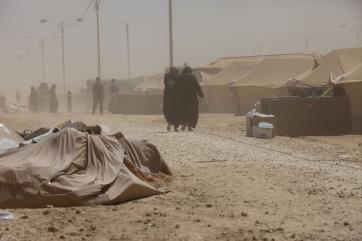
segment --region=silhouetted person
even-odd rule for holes
[[[68,113],[71,113],[72,111],[72,93],[73,92],[69,91],[67,93],[67,101]]]
[[[165,74],[164,79],[164,86],[165,84],[163,99],[163,113],[168,124],[167,126],[167,130],[171,130],[171,126],[174,126],[174,130],[178,132],[178,126],[181,124],[177,115],[179,107],[178,104],[179,103],[178,98],[177,86],[176,84],[178,80],[179,74],[178,70],[176,68],[172,67],[171,67],[168,73]]]
[[[50,89],[49,92],[49,96],[50,100],[49,104],[49,109],[50,113],[56,113],[58,110],[58,101],[56,95],[56,86],[57,85],[53,84]]]
[[[98,76],[96,79],[96,83],[94,84],[92,88],[93,98],[93,114],[95,114],[97,107],[98,103],[100,107],[100,114],[104,113],[103,112],[103,107],[104,93],[103,86],[100,81],[100,79]]]
[[[21,94],[18,88],[16,91],[16,104],[20,104],[21,100]]]
[[[198,96],[203,97],[204,95],[198,82],[192,74],[192,68],[187,66],[183,70],[180,77],[177,85],[179,90],[181,100],[180,101],[180,112],[179,110],[181,124],[183,125],[183,129],[188,128],[189,131],[192,131],[196,126],[198,122],[199,112],[199,107]]]
[[[32,112],[36,112],[38,108],[38,96],[37,92],[33,86],[31,87],[31,91],[29,99],[29,110]]]
[[[113,113],[113,111],[114,107],[113,109],[115,98],[114,100],[114,96],[116,96],[119,92],[119,87],[116,83],[116,80],[114,79],[112,79],[111,84],[109,89],[110,93],[110,98],[109,111]]]

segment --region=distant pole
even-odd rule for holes
[[[99,18],[99,0],[95,0],[96,17],[97,21],[97,45],[98,61],[98,76],[101,80],[101,70],[100,53],[100,35]]]
[[[19,59],[19,76],[20,84],[23,85],[23,57],[21,56],[17,59]]]
[[[127,69],[128,77],[129,79],[131,75],[130,66],[130,50],[129,35],[129,23],[126,23],[126,28],[127,44]]]
[[[27,51],[28,65],[28,79],[30,85],[31,83],[31,54],[30,50]]]
[[[304,40],[305,46],[305,53],[308,54],[309,50],[309,41],[308,36],[305,36]]]
[[[44,83],[45,81],[45,55],[44,51],[45,53],[44,44],[44,40],[42,37],[41,42],[42,58],[42,79]]]
[[[170,67],[173,67],[174,63],[173,62],[174,55],[173,57],[173,21],[172,4],[172,0],[169,0],[169,43],[170,61]]]
[[[356,46],[357,48],[361,47],[360,36],[360,28],[357,24],[356,29]]]
[[[63,84],[63,88],[64,96],[66,93],[66,78],[65,61],[65,57],[64,40],[64,23],[62,22],[60,23],[61,37],[62,53],[62,72]]]

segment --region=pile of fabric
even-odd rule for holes
[[[73,206],[105,204],[109,205],[159,194],[166,192],[159,187],[161,182],[171,175],[170,169],[162,158],[156,146],[145,140],[126,139],[121,132],[109,136],[98,134],[88,134],[95,129],[78,122],[78,124],[70,123],[58,128],[45,129],[37,133],[43,138],[32,137],[18,147],[8,151],[0,155],[0,208],[32,208],[45,207],[49,205],[56,206]]]

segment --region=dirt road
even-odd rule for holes
[[[170,182],[165,184],[171,192],[162,195],[114,206],[79,207],[73,208],[54,208],[30,210],[15,210],[16,220],[8,222],[0,221],[0,241],[11,240],[189,240],[342,240],[362,240],[362,136],[346,136],[342,138],[324,137],[312,137],[298,138],[278,137],[272,140],[262,140],[245,137],[244,119],[228,115],[202,115],[199,127],[195,132],[167,132],[161,116],[131,116],[111,115],[97,116],[77,114],[70,115],[28,114],[10,114],[0,116],[0,121],[5,121],[17,129],[34,128],[42,126],[51,126],[67,119],[81,120],[89,124],[103,123],[115,131],[121,130],[127,136],[145,138],[156,144],[174,172],[174,176]]]

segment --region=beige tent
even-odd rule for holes
[[[210,77],[205,82],[203,87],[207,104],[207,108],[208,112],[234,113],[236,110],[236,106],[235,97],[233,93],[230,89],[230,84],[235,80],[240,78],[244,76],[254,69],[261,61],[261,59],[254,59],[250,60],[246,59],[242,61],[238,61],[231,63],[220,71],[219,73]]]
[[[44,207],[48,205],[59,206],[75,206],[84,205],[115,204],[162,193],[162,191],[154,185],[156,181],[170,173],[169,169],[155,146],[145,140],[133,140],[127,139],[120,133],[111,136],[95,135],[90,135],[71,128],[66,128],[35,144],[30,144],[4,154],[0,156],[0,208],[33,208]]]
[[[340,77],[343,77],[339,84],[342,84],[348,96],[350,104],[351,120],[351,127],[353,132],[357,132],[362,133],[362,64],[359,65]]]
[[[255,68],[255,69],[245,76],[236,81],[232,86],[232,88],[237,98],[238,111],[237,114],[245,115],[260,98],[277,96],[280,95],[280,88],[286,84],[288,80],[306,71],[314,66],[315,62],[315,58],[309,55],[294,54],[290,55],[277,56],[270,58],[266,58],[259,64]]]
[[[348,49],[340,49],[334,50],[329,53],[323,57],[320,61],[319,66],[314,70],[307,73],[303,76],[298,77],[294,78],[299,81],[299,86],[305,86],[318,87],[325,86],[329,84],[330,74],[332,73],[338,76],[342,75],[350,71],[359,64],[361,63],[362,59],[362,48],[350,48]]]

